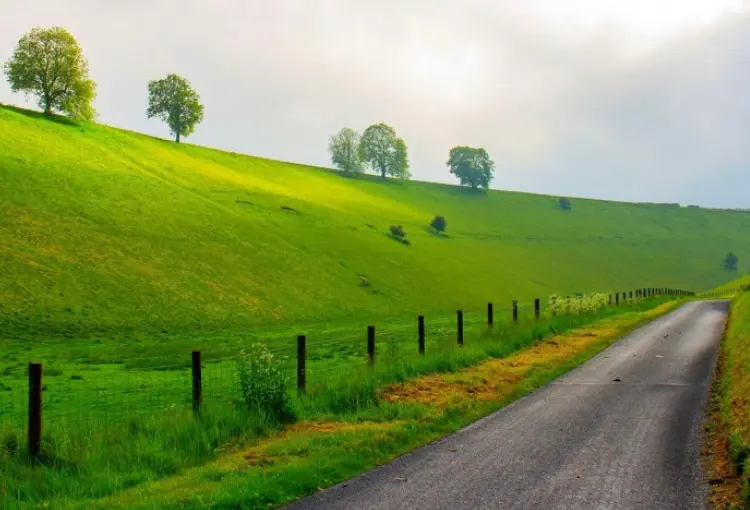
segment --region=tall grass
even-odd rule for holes
[[[204,462],[232,444],[254,440],[278,429],[283,419],[315,420],[365,417],[369,420],[386,420],[402,410],[381,404],[378,391],[388,385],[428,373],[453,371],[476,364],[488,358],[504,357],[539,340],[624,311],[647,309],[663,301],[655,299],[645,302],[633,302],[628,307],[593,309],[588,314],[543,316],[538,322],[526,319],[519,324],[499,320],[492,329],[480,324],[470,325],[465,334],[464,347],[455,344],[455,333],[428,343],[427,355],[421,356],[414,349],[404,349],[404,344],[414,347],[412,334],[378,344],[375,366],[368,366],[364,357],[348,358],[326,370],[309,374],[311,383],[306,395],[297,395],[290,380],[283,388],[273,377],[286,378],[287,365],[259,346],[240,356],[231,400],[206,400],[199,418],[186,407],[156,413],[127,416],[113,423],[95,415],[86,422],[52,421],[45,426],[42,458],[33,463],[27,456],[21,428],[0,425],[0,438],[5,438],[4,444],[16,443],[15,449],[0,448],[0,480],[3,508],[26,504],[32,505],[53,499],[59,503],[99,497],[152,480],[163,478]],[[284,405],[289,410],[283,414],[268,412],[269,406]],[[259,391],[264,395],[259,398],[250,394]]]
[[[723,424],[722,430],[728,434],[729,456],[741,487],[742,508],[750,507],[750,369],[750,297],[750,287],[745,286],[733,299],[729,321],[722,346],[723,364],[721,368],[722,378],[718,387]],[[743,284],[748,280],[744,279]]]

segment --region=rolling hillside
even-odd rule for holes
[[[555,197],[496,191],[481,195],[458,187],[416,182],[383,181],[375,177],[348,177],[331,171],[174,143],[99,125],[46,120],[33,113],[2,107],[0,117],[0,336],[142,329],[228,328],[279,321],[337,320],[479,306],[489,300],[501,303],[557,293],[614,290],[653,285],[703,290],[732,278],[721,266],[729,249],[739,256],[741,273],[747,272],[750,249],[750,214],[652,205],[572,199],[572,212],[561,211]],[[448,220],[447,237],[437,237],[426,227],[436,213]],[[403,224],[411,244],[407,246],[387,237],[391,224]],[[503,170],[501,163],[494,184],[502,186]]]

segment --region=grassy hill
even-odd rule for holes
[[[344,320],[475,306],[577,291],[622,290],[640,286],[667,286],[701,290],[728,280],[721,263],[728,250],[737,253],[743,273],[750,255],[750,214],[652,205],[573,199],[571,212],[560,210],[554,197],[495,191],[482,195],[457,187],[427,183],[387,181],[367,176],[348,177],[331,171],[165,141],[101,125],[44,119],[28,111],[1,107],[0,120],[0,337],[145,329],[187,330],[237,327],[281,321]],[[436,213],[448,218],[447,237],[437,237],[426,227]],[[411,244],[407,246],[387,237],[391,224],[403,224]],[[502,185],[503,169],[500,165],[495,184]]]

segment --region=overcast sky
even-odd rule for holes
[[[392,125],[408,144],[414,179],[453,182],[444,164],[453,145],[484,146],[496,162],[495,188],[623,200],[693,203],[709,206],[750,207],[750,13],[747,2],[735,0],[270,0],[131,0],[120,2],[100,0],[0,0],[0,61],[7,61],[19,37],[34,26],[64,26],[77,37],[89,60],[92,76],[98,83],[97,107],[101,122],[169,138],[167,126],[145,117],[147,81],[174,72],[191,80],[206,106],[205,119],[188,142],[285,160],[328,166],[327,138],[345,125],[363,131],[370,123],[383,122]],[[24,96],[12,94],[4,80],[0,85],[0,102],[24,105]]]

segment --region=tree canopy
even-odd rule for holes
[[[340,132],[330,138],[329,145],[329,150],[332,162],[337,168],[345,172],[363,172],[363,166],[359,151],[360,137],[356,131],[350,128],[343,128]]]
[[[23,92],[37,97],[37,103],[46,115],[51,115],[55,109],[76,118],[90,120],[97,116],[92,104],[96,94],[96,84],[89,76],[88,64],[76,39],[66,30],[60,27],[46,28],[35,28],[21,37],[12,56],[4,65],[4,70],[12,92]]]
[[[451,149],[449,153],[449,159],[446,164],[450,169],[450,173],[455,175],[460,181],[461,185],[470,185],[473,189],[480,188],[488,189],[493,176],[494,168],[494,163],[490,158],[486,150],[482,148],[475,148],[463,146],[458,146]]]
[[[369,126],[362,135],[359,145],[359,152],[361,160],[370,165],[373,170],[380,173],[383,178],[390,176],[408,179],[410,176],[407,149],[405,142],[397,136],[395,130],[391,127],[382,123]]]
[[[438,233],[444,233],[447,227],[447,222],[445,217],[439,215],[434,217],[430,224],[430,226]]]
[[[188,80],[176,74],[169,74],[166,78],[150,81],[148,85],[149,101],[147,112],[148,119],[155,117],[167,123],[171,132],[175,137],[175,141],[179,144],[181,136],[188,136],[194,132],[195,128],[203,119],[204,108],[197,93],[191,86]]]
[[[734,271],[737,270],[738,258],[733,252],[729,252],[725,258],[724,265],[725,269]]]

